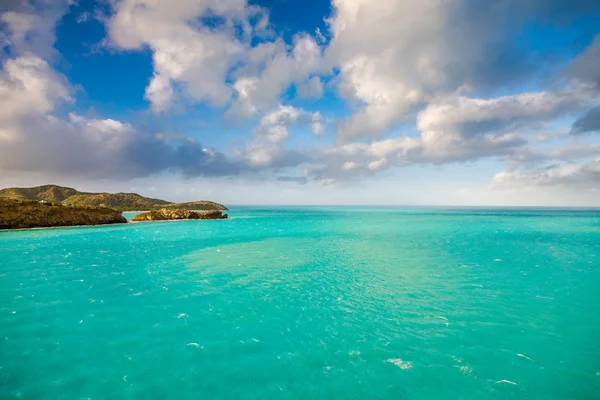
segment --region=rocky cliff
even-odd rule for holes
[[[163,209],[140,214],[132,218],[132,221],[150,221],[171,220],[194,219],[192,220],[203,219],[227,219],[228,215],[223,213],[219,210],[196,212],[183,209],[171,209],[163,208]]]
[[[125,223],[128,221],[118,211],[104,207],[77,207],[65,206],[48,203],[40,203],[36,201],[22,201],[0,198],[0,229],[16,229],[42,227],[75,226],[86,225],[99,225],[121,223]]]

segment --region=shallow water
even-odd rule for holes
[[[113,226],[0,232],[0,398],[86,399],[92,398],[262,399],[266,398],[467,399],[537,398],[542,399],[595,399],[600,393],[600,212],[591,210],[479,209],[298,207],[294,208],[238,208],[231,211],[232,220],[155,222]]]

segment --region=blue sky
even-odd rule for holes
[[[94,191],[132,191],[173,200],[208,198],[230,204],[366,204],[599,206],[600,198],[600,3],[592,0],[508,0],[490,3],[467,0],[345,0],[317,1],[283,0],[247,1],[177,0],[31,1],[11,0],[0,6],[0,63],[0,186],[23,186],[56,183]]]

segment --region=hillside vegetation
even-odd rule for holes
[[[34,200],[17,200],[0,198],[0,229],[17,229],[43,227],[74,226],[89,225],[100,225],[120,223],[127,223],[127,220],[123,217],[119,211],[105,207],[81,207],[63,206],[59,204],[45,203],[40,203]]]
[[[71,206],[93,207],[104,206],[113,208],[120,211],[136,211],[155,210],[163,208],[174,208],[192,210],[228,210],[224,205],[208,201],[199,201],[184,203],[174,203],[159,199],[145,197],[135,193],[90,193],[80,192],[72,188],[53,185],[44,185],[30,188],[9,188],[0,190],[0,198],[4,198],[16,200],[30,200],[60,203]]]
[[[137,210],[141,210],[152,209],[158,206],[162,206],[170,204],[169,202],[158,199],[147,198],[135,193],[117,193],[113,194],[105,193],[100,193],[96,194],[92,193],[81,193],[69,197],[66,201],[69,205],[78,206],[98,206],[102,205],[118,209]]]
[[[9,188],[0,190],[0,197],[18,200],[35,200],[39,201],[44,200],[50,202],[62,202],[72,196],[79,194],[80,192],[72,188],[53,185],[44,185],[30,188]]]

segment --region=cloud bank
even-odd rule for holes
[[[101,116],[78,108],[81,91],[59,67],[61,56],[54,47],[57,23],[75,6],[69,2],[13,2],[0,9],[2,52],[0,76],[0,170],[4,172],[33,172],[97,179],[132,179],[167,172],[186,177],[245,177],[287,183],[314,183],[327,186],[388,176],[412,165],[434,166],[489,161],[506,167],[491,179],[494,186],[570,186],[584,189],[597,184],[600,122],[600,33],[571,59],[559,59],[515,40],[533,20],[555,27],[574,24],[586,15],[600,10],[599,6],[588,1],[516,0],[482,4],[466,0],[331,0],[332,14],[325,16],[326,28],[281,34],[270,21],[269,10],[242,0],[179,0],[165,3],[148,0],[118,0],[108,2],[107,13],[100,20],[107,32],[99,50],[109,53],[145,52],[151,55],[152,73],[144,92],[149,115],[160,116],[182,113],[192,119],[197,106],[208,107],[225,123],[240,124],[247,134],[235,144],[211,146],[211,138],[165,129],[148,130],[132,119]]]

